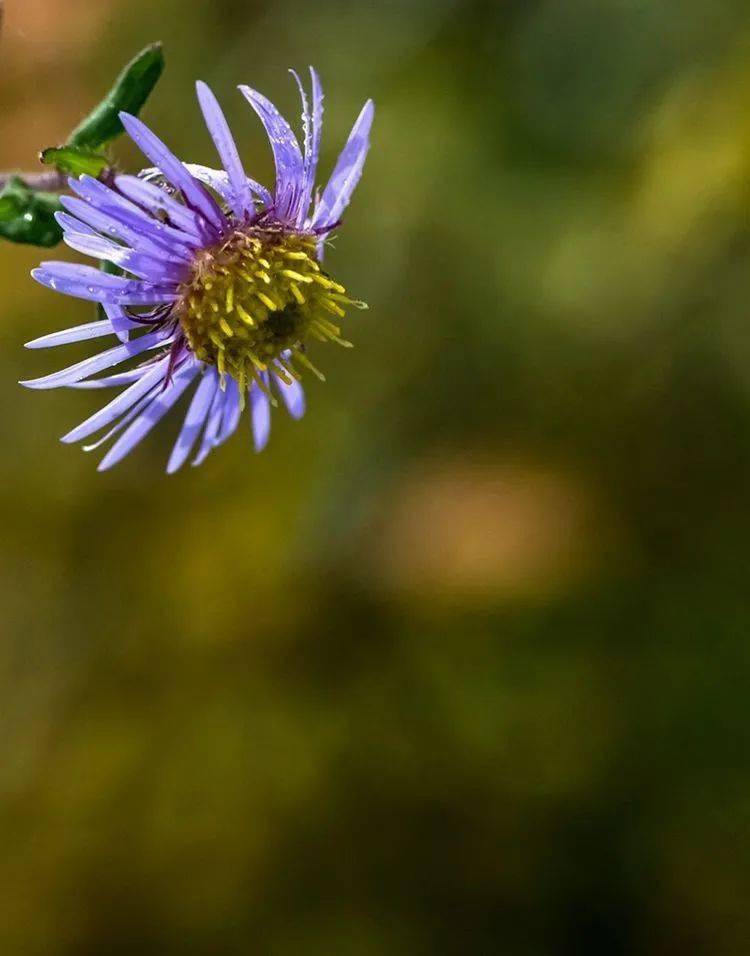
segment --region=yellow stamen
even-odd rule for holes
[[[340,317],[345,317],[345,312],[340,306],[333,302],[329,298],[325,298],[321,300],[321,304],[325,309],[334,314]]]
[[[253,328],[256,324],[252,317],[239,302],[236,305],[236,309],[242,320]]]
[[[318,239],[308,234],[249,227],[231,234],[220,243],[197,254],[190,277],[184,284],[176,312],[189,346],[198,359],[216,367],[225,385],[225,377],[232,375],[243,393],[253,382],[273,399],[265,379],[269,374],[287,385],[301,377],[294,363],[324,380],[322,374],[304,352],[305,342],[311,339],[352,347],[343,337],[338,322],[344,318],[349,307],[363,308],[365,304],[346,296],[346,290],[322,271],[317,261]]]
[[[269,310],[273,312],[279,310],[276,304],[269,296],[262,292],[256,292],[255,294],[260,300]]]
[[[305,276],[293,270],[287,269],[281,270],[281,274],[297,282],[300,282],[308,284],[313,282],[313,277]]]

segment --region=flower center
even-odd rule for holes
[[[242,389],[254,379],[263,387],[262,373],[270,367],[288,383],[299,376],[295,361],[323,377],[305,355],[305,341],[309,337],[350,347],[350,343],[341,338],[338,320],[345,316],[345,306],[367,307],[346,295],[345,289],[322,271],[316,256],[317,239],[305,234],[288,234],[274,229],[252,229],[236,231],[219,245],[199,251],[193,264],[191,277],[183,286],[177,314],[190,348],[199,360],[216,366],[221,374],[230,373]]]

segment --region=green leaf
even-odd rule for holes
[[[124,130],[118,114],[121,110],[137,115],[149,96],[164,69],[164,60],[161,44],[157,43],[145,48],[127,65],[108,94],[92,112],[69,136],[68,145],[96,150],[119,135]]]
[[[85,174],[98,177],[109,164],[107,158],[87,149],[73,146],[63,146],[55,148],[47,148],[40,153],[40,161],[46,165],[53,165],[63,172],[78,176]]]
[[[17,215],[19,208],[18,202],[12,196],[6,195],[2,195],[0,198],[0,222],[6,221]]]
[[[62,239],[62,230],[54,218],[54,213],[62,209],[58,194],[32,191],[20,177],[12,177],[0,194],[0,237],[14,242],[49,247],[56,245]]]

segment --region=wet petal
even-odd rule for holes
[[[223,415],[220,430],[216,440],[216,445],[222,445],[236,430],[241,416],[240,395],[239,387],[236,381],[232,378],[228,378],[226,385],[226,394],[224,404]]]
[[[239,86],[240,90],[257,113],[266,130],[273,152],[276,169],[275,209],[281,219],[292,217],[302,191],[303,159],[299,145],[290,126],[270,101],[260,93],[246,86]]]
[[[312,89],[312,112],[310,110],[303,84],[295,70],[290,71],[298,85],[302,106],[302,117],[304,133],[304,145],[303,180],[298,212],[298,225],[302,225],[307,217],[314,187],[319,154],[322,129],[323,95],[319,77],[316,71],[310,66]]]
[[[53,290],[75,297],[98,302],[120,305],[146,305],[167,303],[176,301],[179,297],[175,286],[158,285],[140,280],[110,276],[92,267],[58,262],[49,262],[32,271],[31,275],[39,283]]]
[[[246,214],[254,212],[254,206],[252,196],[244,169],[235,142],[224,114],[213,93],[205,83],[198,81],[196,87],[200,106],[208,129],[227,174],[231,186],[229,203],[237,218],[244,218]]]
[[[370,143],[369,136],[374,114],[374,103],[368,99],[353,127],[348,140],[340,156],[313,216],[312,226],[333,225],[339,218],[348,204],[361,176]]]
[[[188,268],[187,264],[176,265],[165,258],[160,259],[137,252],[112,242],[101,236],[72,232],[66,232],[63,239],[69,247],[84,254],[100,260],[105,260],[141,278],[154,283],[175,282],[179,283],[185,279]]]
[[[218,373],[216,373],[217,386],[207,418],[201,444],[198,452],[192,463],[193,467],[199,466],[206,458],[215,445],[221,422],[224,406],[225,394],[218,385]]]
[[[141,222],[126,223],[95,207],[80,198],[68,196],[60,196],[62,206],[80,221],[92,227],[99,233],[111,239],[117,239],[133,249],[144,253],[170,257],[176,261],[192,262],[194,253],[185,246],[174,245],[166,246],[161,238],[155,230]]]
[[[106,405],[61,438],[63,443],[73,443],[84,439],[110,424],[127,411],[156,385],[163,380],[167,370],[168,359],[165,358],[144,372],[138,380],[123,391]]]
[[[116,191],[90,176],[83,176],[78,179],[70,178],[69,182],[71,190],[91,205],[117,222],[121,222],[135,230],[140,236],[148,238],[163,250],[161,255],[178,254],[192,256],[194,248],[201,243],[182,231],[159,220]]]
[[[123,112],[119,116],[128,133],[141,150],[163,173],[166,179],[182,192],[187,205],[197,211],[221,233],[227,225],[225,218],[215,201],[185,168],[183,164],[153,132],[141,121],[135,117]]]
[[[133,341],[113,347],[97,355],[85,359],[57,372],[35,379],[20,382],[20,384],[33,389],[47,389],[70,385],[151,349],[168,343],[170,339],[162,331],[146,334]]]
[[[152,429],[176,403],[199,371],[199,364],[192,363],[177,372],[171,384],[157,394],[144,410],[129,426],[104,457],[98,467],[99,471],[107,470],[124,458]]]
[[[254,383],[250,388],[251,418],[251,424],[256,452],[262,451],[267,444],[270,435],[271,417],[270,402],[268,396]]]
[[[43,349],[97,338],[112,335],[114,331],[111,322],[107,319],[84,324],[42,336],[25,343],[25,348],[32,349]]]
[[[203,427],[209,414],[218,386],[218,376],[213,368],[209,368],[204,374],[193,397],[167,466],[167,473],[171,474],[175,472],[182,466],[189,455],[200,431]]]
[[[296,419],[301,418],[305,412],[305,397],[304,390],[300,382],[293,380],[290,384],[286,384],[280,377],[275,376],[277,389],[291,416]]]
[[[117,187],[122,193],[157,219],[165,214],[174,225],[197,243],[202,244],[206,238],[205,223],[201,216],[172,197],[163,188],[134,176],[120,175],[115,180]]]

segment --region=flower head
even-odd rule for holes
[[[311,106],[298,76],[304,136],[302,148],[289,124],[266,98],[246,86],[239,87],[265,127],[275,159],[276,179],[273,193],[247,176],[219,102],[204,83],[197,83],[198,102],[224,169],[182,163],[138,118],[121,113],[124,128],[153,165],[136,176],[113,175],[104,182],[86,176],[69,181],[75,196],[61,198],[66,211],[57,215],[69,247],[117,268],[105,271],[89,266],[47,261],[31,274],[42,284],[59,292],[100,303],[107,318],[30,341],[26,347],[41,348],[115,335],[119,344],[51,375],[21,383],[35,389],[66,387],[91,389],[125,386],[113,400],[61,439],[72,443],[105,432],[87,451],[114,439],[98,468],[108,469],[130,452],[191,386],[195,389],[166,470],[175,472],[198,446],[192,464],[199,464],[235,431],[247,403],[256,450],[264,448],[270,432],[270,410],[280,396],[293,418],[304,414],[305,401],[300,379],[303,369],[322,377],[306,353],[310,339],[348,346],[339,326],[349,306],[362,307],[321,265],[325,240],[339,223],[363,170],[374,111],[371,100],[364,105],[324,190],[313,200],[322,124],[323,96],[317,73],[311,68]],[[116,365],[137,364],[112,373]]]

